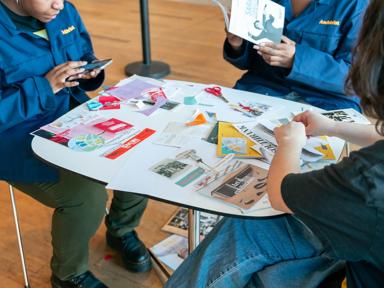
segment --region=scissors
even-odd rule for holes
[[[206,92],[215,96],[218,97],[224,101],[224,102],[229,103],[229,101],[223,96],[221,87],[215,86],[211,87],[208,87],[203,90],[206,91]]]

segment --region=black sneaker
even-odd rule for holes
[[[145,272],[150,270],[152,266],[150,256],[148,251],[144,244],[138,237],[135,231],[130,232],[126,234],[122,237],[113,237],[107,230],[106,236],[107,244],[112,248],[120,252],[124,263],[127,269],[134,272]]]
[[[52,288],[109,288],[99,280],[89,271],[86,272],[69,280],[63,281],[58,278],[54,275],[52,273],[51,280]]]

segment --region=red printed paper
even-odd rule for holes
[[[137,145],[141,142],[155,133],[157,131],[147,128],[143,129],[140,133],[129,139],[121,146],[105,155],[103,156],[105,157],[112,160],[116,159]]]
[[[161,87],[155,87],[157,88],[152,88],[144,90],[142,93],[143,96],[147,96],[148,94],[148,99],[149,97],[152,101],[156,102],[158,98],[162,98],[167,99],[166,95],[164,91]]]
[[[104,106],[99,110],[107,110],[116,109],[120,109],[120,99],[114,96],[101,96],[98,98],[98,102],[99,102]]]
[[[109,119],[109,120],[95,124],[94,126],[97,128],[107,132],[116,133],[133,127],[134,126],[130,124],[120,120],[113,118]]]

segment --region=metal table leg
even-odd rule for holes
[[[188,250],[190,255],[194,249],[199,245],[200,241],[200,211],[199,211],[192,209],[188,209]]]
[[[192,209],[188,209],[188,251],[190,255],[193,250],[197,247],[200,242],[200,211]],[[161,282],[164,283],[168,280],[171,274],[168,268],[149,250],[154,266],[155,270],[157,273]]]
[[[170,66],[166,63],[158,61],[151,61],[151,54],[149,25],[148,4],[148,0],[140,0],[141,27],[142,39],[143,61],[134,62],[129,64],[125,67],[125,71],[126,75],[130,76],[134,74],[155,78],[162,78],[170,74]]]

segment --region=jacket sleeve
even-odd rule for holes
[[[293,66],[287,78],[291,80],[306,84],[310,83],[311,86],[320,90],[336,93],[344,94],[344,82],[351,66],[352,50],[357,38],[359,32],[361,19],[361,14],[358,14],[351,19],[344,29],[337,48],[333,55],[311,47],[309,45],[301,44],[296,44],[296,52]]]
[[[35,116],[42,114],[46,111],[48,111],[55,108],[55,96],[49,83],[44,77],[32,77],[8,86],[4,85],[4,81],[1,79],[0,88],[0,133]],[[0,79],[5,78],[1,74]],[[0,74],[3,73],[0,69]]]
[[[241,48],[241,52],[239,54],[235,54],[232,48],[227,39],[226,39],[224,43],[223,53],[224,59],[236,67],[242,70],[246,70],[250,69],[251,65],[250,54],[251,56],[252,50],[252,43],[248,42],[249,41],[244,40]]]
[[[91,62],[97,59],[94,52],[90,36],[79,14],[76,9],[72,4],[68,2],[69,5],[71,5],[71,9],[73,9],[75,15],[77,26],[79,30],[80,39],[79,40],[79,46],[82,52],[81,60],[84,61]],[[105,78],[105,74],[102,70],[99,75],[95,78],[86,80],[82,79],[79,82],[79,89],[86,91],[92,91],[97,89],[101,86]]]

